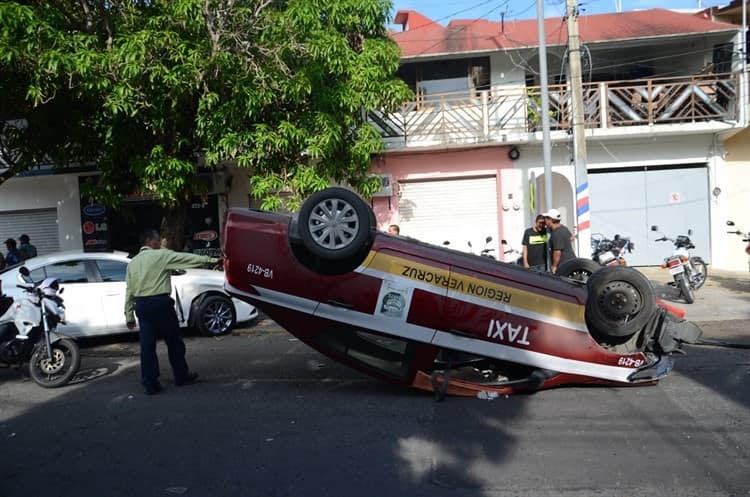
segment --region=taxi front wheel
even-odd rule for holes
[[[593,273],[587,281],[588,297],[585,308],[585,313],[588,324],[597,334],[612,338],[622,338],[631,336],[643,329],[653,316],[656,310],[655,296],[650,282],[643,274],[632,268],[619,266],[603,268]]]

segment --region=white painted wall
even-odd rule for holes
[[[82,249],[81,230],[80,205],[78,182],[78,174],[67,174],[63,175],[50,175],[27,177],[13,177],[0,187],[0,212],[57,208],[60,250]]]
[[[716,233],[714,243],[715,256],[713,262],[717,268],[741,271],[748,271],[748,257],[744,252],[744,244],[739,236],[725,233],[732,230],[750,231],[750,127],[726,141],[719,151],[716,161],[718,164],[717,169],[716,186],[721,189],[721,193],[712,200],[716,214],[712,220]],[[728,220],[734,221],[736,225],[733,229],[725,225]]]
[[[725,149],[712,134],[701,134],[621,140],[603,140],[591,139],[587,140],[588,164],[589,169],[598,169],[652,165],[674,165],[694,163],[707,163],[709,168],[709,192],[718,187],[722,190],[718,196],[710,195],[711,248],[712,263],[715,268],[747,271],[748,259],[738,238],[727,234],[726,220],[733,219],[741,230],[750,230],[750,132],[746,130],[728,141]],[[531,172],[535,175],[540,186],[535,194],[539,213],[544,210],[543,167],[542,147],[540,143],[520,145],[521,156],[514,166],[523,171],[522,180],[524,198],[528,199],[529,191],[528,182]],[[574,169],[570,164],[571,150],[566,142],[557,142],[552,145],[552,171],[566,177],[571,186],[575,184]],[[560,191],[560,183],[556,181],[553,185],[553,205],[564,213],[563,223],[569,226],[575,226],[573,196]],[[523,225],[530,226],[531,214],[525,202]]]

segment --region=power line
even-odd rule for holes
[[[409,29],[409,33],[426,27],[437,24],[443,27],[439,23],[444,20],[451,19],[462,13],[481,7],[497,0],[483,0],[477,4],[460,10],[437,19],[438,20],[433,20],[429,23],[422,25]],[[505,6],[512,0],[506,0],[504,4]]]
[[[491,9],[483,15],[468,24],[461,26],[460,30],[465,31],[471,26],[482,20],[489,20],[485,18],[497,10],[508,4],[511,0],[506,0],[504,3]],[[446,40],[445,38],[441,38],[440,40],[419,52],[420,53],[416,55],[422,55]],[[471,38],[467,36],[466,38]]]

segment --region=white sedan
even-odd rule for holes
[[[66,310],[66,324],[59,327],[59,331],[73,337],[85,337],[129,332],[126,325],[124,314],[126,268],[130,260],[125,252],[99,252],[65,251],[32,258],[24,262],[35,282],[50,277],[59,278]],[[257,318],[258,312],[254,306],[230,297],[224,290],[224,272],[201,268],[176,271],[172,277],[172,297],[176,302],[176,311],[181,327],[195,326],[202,334],[213,336],[228,333],[237,322],[245,322]],[[19,264],[0,272],[0,282],[3,293],[18,299],[24,295],[22,290],[16,287]]]

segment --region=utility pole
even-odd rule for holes
[[[576,208],[577,255],[588,259],[591,255],[591,235],[589,201],[589,188],[587,178],[587,158],[585,128],[585,118],[582,85],[581,53],[578,23],[578,11],[576,0],[566,0],[566,7],[568,38],[568,84],[571,97],[573,144],[573,161],[575,166]]]
[[[547,211],[553,207],[552,200],[552,191],[553,187],[551,161],[551,147],[550,124],[548,83],[547,55],[546,52],[546,38],[544,12],[544,0],[536,0],[537,8],[537,23],[539,43],[539,54],[540,80],[541,100],[543,140],[543,154],[545,197],[545,204],[544,210]]]

